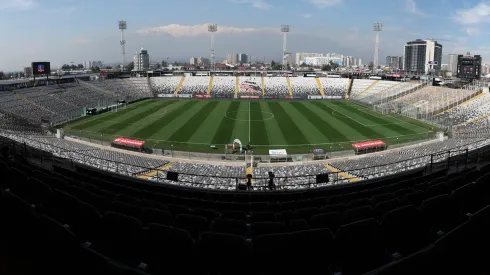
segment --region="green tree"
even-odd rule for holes
[[[100,73],[100,68],[98,67],[95,67],[91,68],[92,73]]]
[[[3,79],[4,77],[4,72],[2,71],[0,71],[0,79]]]
[[[321,69],[323,71],[331,71],[332,68],[330,64],[326,64],[322,66]]]
[[[126,64],[126,70],[129,70],[130,71],[134,69],[134,62],[130,62],[127,66]]]
[[[77,65],[78,69],[83,69],[84,68],[83,64],[79,64]]]
[[[271,69],[274,70],[281,70],[282,66],[283,65],[276,63],[273,59],[271,62]]]
[[[61,70],[69,70],[70,68],[70,66],[66,64],[63,64],[61,68],[63,69]]]
[[[76,70],[77,68],[77,66],[73,64],[70,65],[70,70]]]

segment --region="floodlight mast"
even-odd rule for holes
[[[121,34],[120,43],[122,50],[122,57],[121,72],[124,72],[125,68],[125,46],[126,42],[124,38],[124,30],[128,29],[127,28],[127,24],[126,21],[121,20],[120,22],[119,20],[119,29]]]
[[[290,29],[289,25],[281,25],[281,33],[283,33],[283,38],[282,57],[282,71],[288,70],[287,69],[287,55],[288,57],[287,48],[287,33],[291,32],[290,31]]]
[[[215,71],[215,59],[214,40],[214,34],[217,32],[218,28],[217,24],[209,24],[208,27],[208,32],[212,33],[211,34],[211,42],[210,40],[211,48],[211,70],[214,71]]]
[[[373,64],[373,72],[378,68],[379,64],[379,49],[380,39],[379,37],[381,30],[382,32],[383,24],[379,22],[375,22],[373,26],[373,30],[376,34],[375,45],[375,50]]]

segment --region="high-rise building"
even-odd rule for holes
[[[25,77],[30,77],[32,74],[32,67],[24,67],[24,73]]]
[[[240,62],[237,62],[241,64],[245,64],[249,63],[249,57],[248,55],[244,53],[240,53],[238,57],[238,61]]]
[[[141,48],[134,56],[134,60],[133,58],[134,64],[134,68],[133,70],[137,71],[141,71],[148,70],[149,68],[150,63],[148,51]]]
[[[239,58],[240,58],[239,54],[234,53],[231,53],[227,54],[227,60],[228,64],[233,65],[239,64]]]
[[[403,58],[400,56],[387,56],[386,59],[386,66],[392,68],[390,69],[394,69],[399,70],[403,68]]]
[[[439,72],[441,68],[442,56],[442,45],[433,40],[424,40],[418,39],[416,40],[407,42],[404,48],[404,64],[403,66],[404,70],[410,73],[415,73],[424,74],[429,73],[431,68],[435,69],[435,73]],[[433,65],[429,65],[432,63]]]
[[[196,57],[190,57],[189,64],[192,65],[197,65],[198,63],[198,61]]]
[[[208,58],[200,57],[197,60],[197,64],[198,66],[202,66],[209,65],[210,64],[210,60]]]
[[[452,76],[456,76],[457,74],[458,55],[459,54],[449,54],[448,57],[448,70],[451,74]]]

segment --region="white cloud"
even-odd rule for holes
[[[32,8],[37,5],[35,0],[0,0],[0,10],[26,10]]]
[[[476,36],[481,34],[481,30],[478,28],[472,27],[468,27],[470,28],[466,28],[465,31],[468,35],[472,36]]]
[[[342,3],[344,1],[342,0],[309,0],[307,1],[314,5],[320,8],[323,8],[338,5]]]
[[[174,37],[192,37],[204,35],[208,34],[208,24],[196,25],[187,25],[171,24],[169,25],[156,27],[152,27],[140,29],[136,31],[138,34],[147,35],[154,35],[167,34]],[[241,34],[245,33],[268,32],[275,32],[279,33],[279,29],[276,27],[268,27],[248,28],[244,28],[229,26],[224,26],[218,25],[218,30],[217,34]]]
[[[421,16],[426,16],[426,14],[420,10],[418,9],[417,4],[415,1],[416,0],[405,0],[405,8],[406,12]]]
[[[249,4],[253,7],[258,9],[267,10],[271,8],[272,6],[264,0],[232,0],[233,3],[242,4]]]
[[[311,14],[301,14],[302,17],[308,19],[314,16]]]
[[[481,2],[475,6],[471,8],[465,9],[461,9],[457,10],[455,15],[453,15],[453,20],[463,25],[467,25],[478,24],[484,22],[490,22],[490,2]]]

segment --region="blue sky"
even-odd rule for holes
[[[119,34],[116,23],[120,20],[126,20],[128,24],[126,35],[128,60],[140,46],[148,49],[153,61],[160,61],[168,57],[172,60],[187,60],[191,56],[209,56],[209,37],[204,24],[217,23],[219,30],[216,36],[216,56],[222,60],[228,52],[246,52],[254,58],[279,60],[282,48],[282,37],[279,31],[280,24],[289,24],[291,29],[288,39],[288,52],[336,52],[363,58],[365,64],[372,60],[375,38],[371,25],[378,20],[384,23],[384,29],[381,35],[380,57],[383,64],[386,55],[402,55],[404,42],[418,38],[437,38],[443,45],[444,54],[469,52],[482,55],[485,62],[490,56],[490,42],[486,25],[490,20],[490,1],[468,0],[268,0],[144,0],[0,0],[0,30],[2,37],[0,44],[0,70],[14,70],[35,60],[50,60],[55,67],[70,62],[80,63],[86,60],[98,60],[112,62],[120,60]]]

